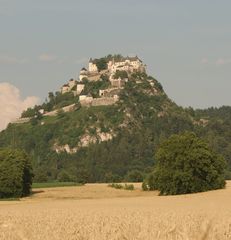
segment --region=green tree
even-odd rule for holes
[[[108,65],[107,67],[107,62],[106,58],[101,58],[96,60],[96,65],[98,69],[99,72],[103,70],[107,69]]]
[[[131,182],[142,182],[143,180],[143,173],[141,171],[137,170],[132,170],[128,172],[125,178],[126,181]]]
[[[21,150],[7,149],[0,149],[0,198],[21,197],[29,195],[30,193],[32,182],[33,175],[30,160],[28,156],[25,152]]]
[[[170,195],[191,193],[223,188],[225,185],[225,175],[226,163],[222,156],[217,154],[209,148],[205,141],[199,138],[193,132],[187,132],[177,135],[172,135],[169,139],[162,143],[156,154],[156,164],[153,173],[147,177],[146,182],[150,189],[151,190],[159,190],[161,195]]]
[[[117,70],[115,74],[113,76],[114,79],[118,79],[119,78],[123,79],[128,78],[128,74],[127,71],[121,71]]]
[[[71,176],[70,175],[67,171],[63,170],[61,170],[60,173],[59,173],[57,178],[59,182],[72,182],[73,181],[73,177]]]

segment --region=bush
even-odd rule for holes
[[[26,196],[30,194],[33,176],[32,169],[28,155],[23,151],[19,150],[7,149],[0,149],[0,198],[14,198]]]
[[[71,177],[67,171],[63,170],[58,174],[57,178],[59,182],[72,182],[73,181],[73,177]]]
[[[143,180],[143,173],[141,171],[137,170],[131,170],[133,171],[129,171],[126,176],[125,178],[127,182],[142,182]]]
[[[143,183],[142,184],[142,190],[145,191],[151,190],[149,188],[149,187],[147,179],[144,179]]]
[[[47,182],[48,180],[47,172],[41,168],[40,168],[35,171],[37,172],[34,172],[34,182],[41,183]]]
[[[134,185],[132,184],[125,184],[124,189],[127,190],[134,190]]]
[[[121,184],[113,183],[111,184],[110,184],[107,186],[117,189],[123,189],[123,186]]]
[[[124,186],[121,184],[115,183],[111,183],[113,184],[110,184],[107,186],[117,189],[132,190],[134,190],[134,185],[132,184],[125,184]]]
[[[147,177],[145,186],[142,187],[151,190],[159,190],[161,195],[167,195],[182,194],[207,191],[214,189],[219,189],[225,187],[225,172],[226,164],[224,159],[209,148],[207,144],[203,140],[198,138],[194,133],[188,132],[179,135],[174,135],[172,136],[162,144],[156,154],[156,165],[153,172]]]

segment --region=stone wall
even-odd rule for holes
[[[98,106],[107,105],[111,105],[115,104],[118,100],[117,98],[113,97],[105,97],[103,98],[97,98],[93,99],[92,106]]]
[[[119,94],[121,90],[121,88],[117,88],[117,87],[115,88],[110,88],[102,90],[99,90],[99,95],[102,97],[112,97],[116,95],[120,95]]]
[[[24,123],[29,122],[31,118],[21,118],[11,121],[11,123],[16,124],[20,124]]]
[[[62,108],[61,110],[65,112],[69,112],[74,110],[75,109],[75,105],[77,104],[73,104]],[[50,112],[45,113],[44,116],[56,116],[58,112],[60,109],[59,110],[55,110]]]
[[[96,73],[98,74],[91,74],[87,76],[87,79],[90,81],[98,81],[100,79],[101,73]]]
[[[119,99],[117,95],[116,95],[112,97],[108,97],[96,98],[87,97],[84,99],[80,100],[81,105],[84,106],[104,106],[111,105],[115,104],[118,100]]]

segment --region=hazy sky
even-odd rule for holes
[[[212,106],[231,105],[231,5],[231,0],[81,0],[0,0],[0,83],[0,95],[8,96],[1,88],[5,89],[7,82],[10,90],[15,87],[20,90],[22,103],[29,96],[37,96],[43,101],[49,91],[55,91],[70,78],[76,77],[81,67],[87,63],[90,57],[99,57],[112,53],[120,53],[124,55],[136,54],[148,65],[148,73],[158,79],[162,84],[167,94],[178,104],[184,106],[190,106],[202,108]]]

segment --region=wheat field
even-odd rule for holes
[[[134,191],[119,190],[107,187],[107,184],[89,184],[79,187],[69,187],[42,189],[36,189],[37,193],[32,196],[19,201],[9,202],[0,202],[0,240],[7,240],[83,240],[156,240],[160,239],[167,240],[203,240],[207,239],[216,240],[231,239],[231,182],[228,181],[226,189],[195,194],[176,196],[158,196],[158,192],[142,192],[140,188],[141,184],[136,184]]]

